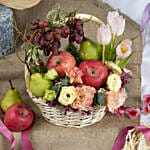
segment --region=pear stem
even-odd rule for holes
[[[14,88],[11,80],[9,80],[10,86],[11,86],[11,90],[12,90],[16,89]]]

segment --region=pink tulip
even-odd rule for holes
[[[108,45],[110,43],[111,39],[111,30],[109,25],[102,24],[98,29],[97,34],[97,41],[102,45]]]
[[[120,15],[119,15],[118,11],[111,11],[113,12],[108,12],[107,19],[108,24],[112,27],[111,28],[113,35],[118,36],[122,35],[124,31],[125,27],[125,19]]]
[[[125,40],[124,40],[121,42],[122,43],[118,45],[116,51],[117,55],[117,59],[129,57],[128,56],[131,54],[132,50],[131,48],[132,44],[131,40],[127,39]]]

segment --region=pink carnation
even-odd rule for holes
[[[72,107],[72,108],[82,110],[84,110],[90,106],[93,102],[94,95],[96,92],[95,88],[88,86],[84,86],[80,87],[77,87],[76,90],[77,97],[75,101],[73,102]]]
[[[110,112],[114,113],[115,109],[119,108],[121,106],[125,103],[125,101],[127,98],[127,94],[124,88],[121,88],[118,92],[114,92],[112,91],[106,92],[106,103],[108,108]]]
[[[73,69],[69,70],[66,71],[66,77],[67,75],[70,79],[70,83],[83,83],[82,79],[81,78],[83,75],[82,69],[81,71],[78,67],[74,67]]]
[[[140,109],[138,108],[128,108],[128,110],[127,108],[125,112],[130,119],[136,119],[140,114]]]

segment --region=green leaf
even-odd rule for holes
[[[110,53],[111,45],[111,41],[107,46],[106,44],[105,51],[105,60],[109,60],[108,59]]]
[[[128,87],[126,86],[124,87],[126,92],[128,93]]]
[[[95,94],[93,99],[93,103],[94,105],[98,105],[97,102],[97,94]]]
[[[118,41],[116,48],[120,43],[121,45],[121,43],[125,38],[124,39],[124,34],[123,34],[119,42]]]
[[[63,106],[61,105],[56,105],[57,110],[58,109],[62,109]]]
[[[59,93],[61,88],[56,85],[53,85],[55,86],[51,86],[53,87],[50,89],[55,91],[58,96]]]
[[[77,47],[73,44],[69,44],[65,49],[65,51],[69,52],[72,56],[74,56],[75,59],[77,63],[77,67],[81,62],[83,60],[80,59],[77,51],[78,51]]]
[[[50,11],[48,13],[46,19],[50,24],[51,25],[54,27],[61,26],[65,25],[67,20],[66,21],[67,13],[64,9],[63,9],[59,7],[55,7],[57,8],[54,8]]]
[[[118,45],[122,43],[121,42],[126,38],[124,38],[124,34],[123,34],[120,40],[114,48],[113,47],[112,54],[110,60],[111,61],[113,61],[113,63],[116,59],[116,50]]]
[[[70,83],[70,78],[68,77],[63,78],[65,79],[60,78],[60,80],[58,81],[60,81],[62,86],[68,86]]]
[[[36,73],[40,73],[40,72],[39,68],[38,68],[34,66],[32,66],[32,70]]]
[[[136,40],[139,36],[136,36],[130,39],[132,41]]]
[[[133,51],[129,56],[123,59],[120,59],[118,65],[121,69],[125,68],[126,65],[131,57],[134,53],[136,51]]]
[[[42,73],[46,73],[47,71],[47,67],[48,66],[44,65],[41,67],[41,71],[40,72]]]
[[[101,92],[97,94],[97,104],[100,104],[98,105],[103,104],[104,104],[105,100],[104,95],[104,93],[101,93]]]
[[[112,52],[112,54],[110,60],[111,61],[113,61],[114,62],[116,58],[116,47],[115,47]]]

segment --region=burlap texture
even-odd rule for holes
[[[127,126],[139,124],[139,119],[132,121],[125,117],[121,118],[117,116],[107,113],[105,117],[98,123],[91,126],[80,129],[58,127],[46,122],[42,117],[38,109],[32,101],[28,96],[26,92],[24,77],[24,65],[21,64],[14,53],[10,55],[1,59],[0,60],[0,99],[1,101],[9,86],[8,79],[13,80],[15,87],[20,90],[21,95],[25,103],[31,107],[36,113],[36,120],[31,133],[30,136],[31,141],[35,150],[110,150],[116,138],[121,130],[122,129]],[[139,107],[140,103],[140,94],[141,83],[140,85],[141,78],[140,71],[140,67],[142,56],[142,40],[140,31],[138,25],[133,21],[126,16],[126,24],[125,37],[130,38],[138,35],[139,37],[135,42],[134,40],[133,48],[136,52],[130,61],[128,68],[132,70],[134,74],[134,78],[129,86],[129,97],[127,103],[131,106]],[[20,29],[24,29],[34,18],[40,18],[45,16],[49,9],[50,9],[59,1],[53,0],[43,0],[40,4],[33,8],[22,11],[14,11],[14,15],[18,25]],[[97,4],[96,0],[90,0],[82,2],[77,0],[71,1],[65,1],[59,0],[60,4],[66,9],[69,10],[79,8],[80,4],[81,6],[79,12],[86,13],[94,15],[97,9]],[[86,35],[96,41],[96,26],[92,23],[87,23],[85,26]],[[102,7],[97,15],[102,21],[106,22],[106,16],[109,10],[113,10],[107,5],[102,3]],[[9,142],[0,134],[0,150],[9,150],[10,146]],[[16,140],[16,150],[21,150],[20,133],[14,133]],[[18,53],[23,57],[23,52],[21,51]]]

